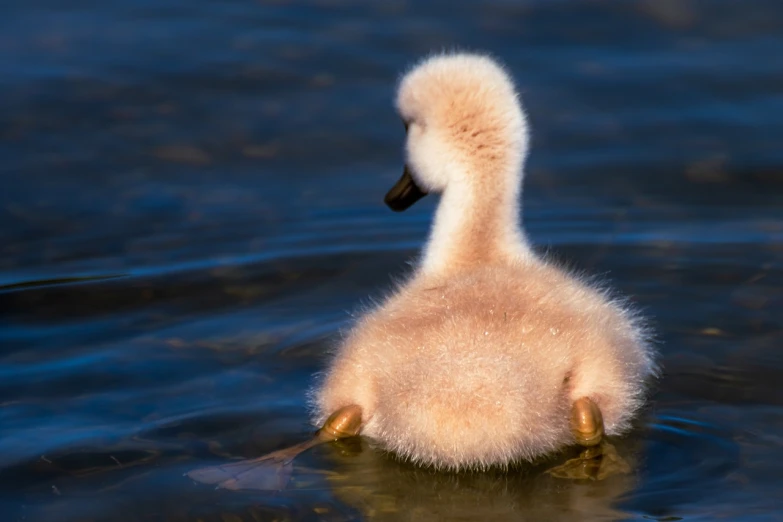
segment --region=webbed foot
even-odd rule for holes
[[[577,480],[582,479],[602,480],[612,475],[628,473],[631,469],[629,464],[618,454],[615,447],[605,440],[603,418],[599,406],[588,397],[583,397],[573,402],[571,416],[571,430],[576,442],[586,448],[579,456],[549,470],[547,472],[558,478],[573,479]]]
[[[631,468],[627,461],[620,456],[614,446],[604,439],[600,444],[586,449],[576,458],[568,460],[563,464],[548,470],[547,473],[557,478],[576,480],[602,480],[615,475],[630,473]]]
[[[185,475],[198,482],[209,484],[217,484],[217,488],[236,490],[246,489],[269,490],[280,490],[285,487],[291,475],[293,459],[301,453],[319,444],[358,435],[361,429],[361,408],[356,405],[350,405],[339,409],[330,416],[312,439],[258,458],[239,461],[190,471]]]

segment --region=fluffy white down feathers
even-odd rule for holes
[[[363,436],[413,462],[449,469],[480,468],[531,459],[574,442],[569,426],[569,410],[574,400],[588,396],[601,408],[608,436],[624,433],[643,402],[646,380],[655,373],[654,354],[634,313],[603,291],[539,258],[528,245],[519,223],[519,205],[528,132],[525,116],[509,75],[489,57],[469,54],[448,54],[427,58],[402,77],[396,107],[409,128],[406,149],[408,167],[417,185],[442,196],[421,262],[410,278],[378,306],[360,318],[338,348],[322,380],[313,393],[314,423],[319,426],[333,411],[352,403],[362,407]]]

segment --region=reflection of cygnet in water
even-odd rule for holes
[[[403,176],[385,199],[394,210],[404,210],[429,191],[443,194],[422,259],[411,277],[360,319],[339,347],[313,397],[316,424],[322,426],[317,439],[254,461],[190,473],[193,478],[231,488],[255,487],[247,469],[254,464],[283,464],[315,443],[362,434],[380,447],[416,464],[449,470],[481,469],[539,457],[576,443],[588,448],[599,446],[604,436],[624,434],[643,402],[646,379],[655,373],[653,354],[638,320],[629,309],[600,289],[535,255],[520,227],[518,213],[528,132],[526,120],[510,77],[498,64],[483,55],[455,54],[430,57],[411,70],[401,81],[396,104],[407,129],[407,163]]]
[[[441,473],[400,462],[381,452],[365,449],[359,452],[341,448],[330,448],[320,453],[329,456],[331,472],[325,476],[331,487],[331,493],[337,500],[360,511],[362,518],[373,522],[404,520],[411,522],[430,522],[468,520],[500,522],[537,521],[556,522],[561,521],[620,520],[628,517],[616,507],[620,500],[634,490],[637,480],[634,474],[616,475],[601,481],[562,481],[542,472],[552,461],[520,466],[511,472],[492,470],[487,472]],[[623,440],[617,446],[621,454],[632,461],[639,448],[635,441]]]

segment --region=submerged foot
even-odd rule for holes
[[[614,475],[629,473],[631,469],[629,464],[617,452],[616,448],[605,439],[603,419],[601,411],[597,404],[586,396],[575,401],[572,406],[571,417],[571,431],[576,442],[585,448],[577,458],[571,459],[562,464],[547,471],[551,475],[558,478],[578,480],[582,479],[601,480]]]
[[[361,428],[361,408],[353,404],[340,409],[331,415],[312,439],[258,458],[239,461],[190,471],[185,475],[196,481],[207,484],[216,484],[218,488],[237,490],[249,489],[264,490],[283,490],[291,477],[293,458],[316,445],[358,435]]]
[[[615,475],[631,473],[631,466],[624,458],[620,456],[615,447],[603,439],[600,444],[586,449],[576,458],[570,459],[563,464],[550,469],[546,472],[557,478],[576,480],[602,480]]]
[[[317,437],[310,440],[285,449],[279,450],[258,458],[239,461],[198,469],[189,472],[185,475],[198,482],[209,484],[216,484],[218,488],[236,490],[247,489],[270,490],[279,490],[284,489],[290,478],[293,468],[292,463],[294,458],[301,453],[322,442]]]

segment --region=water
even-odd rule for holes
[[[0,286],[0,514],[8,521],[505,520],[777,520],[783,518],[779,461],[783,454],[783,266],[783,8],[777,0],[587,1],[392,2],[82,1],[41,1],[0,5]],[[424,200],[402,216],[387,211],[380,199],[400,174],[403,129],[390,105],[397,76],[427,51],[456,47],[491,51],[506,62],[522,89],[534,134],[524,201],[526,227],[537,247],[579,268],[611,280],[653,319],[666,372],[635,432],[617,443],[635,472],[601,482],[563,482],[530,467],[487,474],[437,474],[401,463],[357,441],[317,448],[299,458],[288,490],[278,493],[212,491],[181,476],[185,471],[230,457],[254,457],[309,436],[305,393],[353,311],[403,273],[424,239],[435,200]]]

